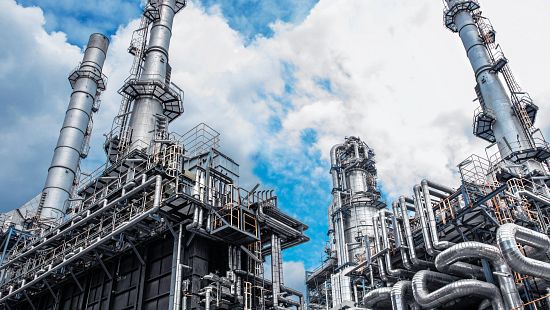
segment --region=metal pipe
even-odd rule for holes
[[[471,241],[459,243],[440,253],[435,260],[436,267],[439,271],[452,274],[454,265],[459,261],[473,258],[482,259],[486,259],[490,261],[495,271],[494,275],[497,277],[503,299],[508,309],[523,309],[522,302],[509,266],[505,262],[499,249],[494,246],[478,242]],[[479,266],[471,265],[474,268]]]
[[[383,287],[381,288],[375,289],[370,291],[364,296],[363,301],[364,304],[366,308],[371,309],[377,309],[377,305],[382,302],[386,301],[387,302],[391,302],[391,292],[392,288],[390,287]]]
[[[536,251],[548,254],[550,251],[550,238],[546,235],[511,223],[507,223],[499,227],[497,231],[497,242],[504,258],[508,264],[513,270],[522,274],[538,277],[546,280],[550,280],[550,263],[533,259],[525,256],[518,247],[518,243],[528,245],[534,248]]]
[[[102,74],[102,70],[109,44],[108,38],[101,34],[96,34],[91,35],[80,67],[70,77],[73,90],[51,163],[43,191],[44,199],[38,210],[38,214],[41,220],[57,223],[64,218],[66,210],[66,202],[70,198],[78,171],[81,157],[85,157],[85,141],[90,134],[92,115],[94,111],[94,104],[100,91],[105,90],[105,81]]]
[[[505,309],[499,289],[495,285],[477,280],[470,279],[460,280],[459,278],[446,274],[425,270],[421,270],[413,277],[412,282],[413,293],[416,301],[424,308],[434,308],[442,306],[447,303],[463,297],[475,296],[490,299],[494,310],[503,310]],[[429,291],[428,286],[437,285],[442,287],[432,292]]]
[[[421,181],[422,190],[424,197],[424,207],[428,217],[430,232],[431,230],[431,241],[435,249],[439,250],[443,250],[450,247],[454,245],[454,243],[446,241],[440,241],[438,235],[437,229],[437,225],[433,211],[432,202],[428,182],[426,179]]]
[[[34,279],[23,285],[0,299],[0,303],[4,302],[6,299],[10,298],[15,294],[21,293],[23,291],[27,288],[43,280],[47,276],[66,266],[86,254],[123,232],[129,227],[133,227],[142,220],[159,211],[161,205],[162,183],[162,177],[158,174],[155,178],[155,188],[153,206],[148,211],[144,212],[132,220],[117,228],[102,238],[91,244],[86,248],[82,248],[79,252],[53,267],[46,272],[34,277]]]
[[[373,218],[374,226],[375,230],[377,225],[376,223],[379,222],[381,227],[381,234],[384,250],[386,251],[385,255],[386,269],[387,274],[394,277],[399,277],[404,275],[411,274],[410,272],[404,269],[394,269],[392,266],[390,248],[390,244],[388,236],[386,219],[386,215],[392,213],[385,209],[380,209],[378,217]]]
[[[208,286],[205,291],[205,310],[210,310],[211,298],[211,292],[212,288]]]
[[[412,282],[407,280],[396,282],[393,286],[390,293],[392,305],[393,310],[409,310],[409,307],[414,310],[419,310],[420,308],[414,299],[412,288]]]
[[[332,178],[333,188],[333,193],[337,190],[341,189],[341,185],[339,181],[338,169],[339,169],[337,158],[337,151],[345,147],[345,145],[343,144],[335,144],[331,149],[330,153],[331,165],[331,170],[330,168]]]
[[[172,273],[174,276],[173,280],[171,284],[171,294],[170,299],[172,299],[170,303],[170,310],[180,310],[182,306],[181,302],[182,298],[182,268],[182,254],[183,248],[182,244],[183,240],[184,230],[183,224],[179,224],[179,230],[178,228],[177,238],[174,243],[173,263],[172,268]]]
[[[406,204],[406,199],[403,195],[399,199],[399,205],[403,222],[406,237],[407,241],[410,259],[412,264],[416,266],[425,267],[431,268],[435,265],[431,262],[417,258],[417,257],[412,230],[410,226],[410,221]]]
[[[452,30],[458,31],[476,78],[482,97],[485,106],[484,111],[490,110],[494,116],[495,121],[492,127],[501,158],[507,157],[512,151],[508,144],[513,142],[518,144],[518,150],[522,151],[530,148],[529,141],[529,135],[523,127],[520,121],[513,111],[511,101],[506,88],[498,75],[498,71],[494,70],[490,52],[484,43],[477,25],[474,19],[473,12],[466,6],[460,6],[463,0],[446,0],[449,7],[449,12],[455,12],[452,16],[452,22],[456,28]]]
[[[17,255],[17,259],[21,259],[56,240],[61,239],[68,235],[68,233],[74,230],[78,227],[80,227],[108,209],[116,205],[121,201],[131,196],[145,188],[154,182],[157,178],[153,177],[148,180],[139,186],[132,189],[125,194],[107,204],[107,200],[103,200],[103,206],[96,210],[92,213],[88,214],[89,210],[82,211],[78,214],[83,214],[83,212],[86,212],[87,216],[83,216],[80,220],[72,224],[68,227],[62,230],[50,231],[51,238],[44,237],[41,242],[34,245],[28,249],[28,250]],[[5,265],[1,266],[3,270],[13,263],[13,260],[8,260]]]
[[[414,269],[408,256],[407,249],[409,247],[406,240],[403,235],[403,233],[399,219],[400,212],[399,211],[399,203],[396,201],[392,203],[393,212],[395,220],[396,237],[400,245],[400,251],[403,265],[406,269],[410,270]]]
[[[420,217],[421,227],[424,240],[424,243],[427,253],[432,256],[436,256],[440,252],[434,249],[431,236],[430,231],[423,206],[421,194],[421,186],[416,184],[413,188],[414,196],[414,201],[416,212],[415,210],[415,215]]]
[[[388,249],[382,249],[381,245],[380,244],[380,236],[377,225],[378,217],[379,216],[374,216],[373,221],[374,243],[376,253],[378,255],[377,259],[378,263],[379,276],[384,282],[388,282],[388,278],[385,271],[383,255],[382,257],[381,253],[383,251]]]
[[[279,257],[281,253],[279,248],[280,242],[277,235],[272,234],[271,239],[271,255],[272,287],[272,291],[273,305],[278,307],[279,303],[278,300],[280,292],[280,275],[281,271],[279,267]]]
[[[482,301],[478,307],[478,310],[484,310],[492,308],[491,301],[488,299],[486,299]]]

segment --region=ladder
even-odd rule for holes
[[[493,65],[494,70],[500,72],[504,78],[511,95],[513,109],[526,132],[530,134],[534,131],[533,124],[524,106],[524,96],[529,97],[527,93],[522,91],[519,84],[512,73],[507,60],[499,44],[496,44],[495,37],[496,32],[494,30],[488,19],[480,15],[482,13],[477,11],[475,20],[480,32],[480,35],[489,52]]]

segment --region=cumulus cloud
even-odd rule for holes
[[[56,32],[48,34],[44,29],[45,20],[41,10],[37,8],[22,8],[12,0],[0,1],[0,26],[3,30],[0,34],[0,41],[4,43],[0,49],[0,113],[1,117],[0,128],[0,162],[2,162],[2,171],[0,175],[0,185],[1,208],[5,210],[13,209],[32,197],[41,190],[62,121],[70,92],[70,87],[66,77],[78,62],[80,57],[80,49],[67,43],[65,34]]]
[[[304,262],[300,261],[294,261],[288,260],[283,262],[283,284],[287,287],[289,287],[299,291],[305,294],[306,289],[305,284],[305,271]],[[264,275],[266,279],[270,280],[272,279],[271,270],[271,262],[269,257],[264,264]]]
[[[458,185],[456,164],[473,152],[483,154],[486,143],[471,135],[471,119],[475,108],[474,79],[458,36],[442,26],[442,4],[428,0],[410,1],[320,0],[301,23],[273,22],[271,37],[258,37],[250,42],[230,26],[222,10],[207,9],[192,1],[176,18],[171,49],[172,80],[185,90],[185,114],[171,125],[171,129],[183,132],[201,122],[206,122],[222,133],[224,150],[241,164],[242,185],[251,186],[259,179],[268,185],[276,186],[285,210],[309,223],[313,241],[293,251],[289,257],[305,261],[308,268],[319,262],[319,257],[310,253],[321,253],[326,230],[326,205],[330,199],[328,152],[332,145],[351,135],[361,136],[376,151],[380,178],[384,191],[391,197],[408,193],[414,183],[425,177],[454,186]],[[14,44],[0,50],[0,90],[3,94],[2,114],[11,116],[3,118],[0,155],[5,167],[0,179],[3,207],[9,209],[40,190],[70,90],[65,81],[67,73],[79,62],[80,50],[68,44],[63,33],[47,33],[44,29],[44,16],[38,8],[24,9],[9,0],[0,3],[0,25],[4,26],[0,39]],[[550,93],[544,76],[550,68],[546,55],[550,45],[544,31],[550,12],[547,1],[535,0],[526,3],[509,0],[484,0],[483,5],[498,32],[497,38],[503,47],[519,80],[532,95],[541,109],[538,124],[546,129],[550,115],[547,111]],[[126,77],[132,60],[125,50],[139,21],[133,21],[119,29],[113,38],[105,70],[110,79],[108,91],[103,94],[103,106],[96,117],[92,153],[84,165],[88,170],[104,161],[101,149],[102,134],[109,130],[121,98],[116,92]]]

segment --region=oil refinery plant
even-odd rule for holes
[[[478,106],[473,119],[473,134],[487,142],[486,157],[472,155],[457,165],[461,184],[456,188],[425,179],[410,185],[412,190],[390,202],[384,201],[378,185],[375,150],[359,137],[348,137],[330,149],[331,203],[328,209],[328,242],[325,262],[305,275],[306,292],[284,285],[282,251],[308,241],[305,224],[282,211],[274,191],[256,186],[247,189],[239,187],[239,165],[220,148],[220,133],[202,122],[185,133],[169,132],[170,124],[183,114],[183,91],[172,82],[169,52],[173,20],[186,5],[186,0],[146,0],[139,28],[134,32],[128,51],[134,58],[129,77],[120,83],[121,106],[103,145],[107,161],[92,173],[81,172],[80,165],[89,152],[94,113],[100,108],[100,96],[108,84],[102,71],[109,45],[107,36],[92,33],[81,62],[69,77],[72,93],[42,193],[19,208],[0,215],[0,310],[100,310],[104,309],[189,310],[231,309],[254,310],[306,309],[315,310],[363,309],[367,310],[450,309],[537,310],[550,308],[550,146],[534,123],[539,108],[516,81],[489,20],[483,16],[477,0],[444,0],[444,25],[460,37],[475,76],[475,93]]]
[[[444,0],[444,25],[452,31],[459,34],[476,79],[475,93],[480,107],[474,113],[473,134],[487,142],[486,157],[473,155],[458,164],[461,180],[459,188],[454,188],[429,180],[419,180],[418,184],[411,184],[412,191],[387,204],[381,200],[377,185],[374,150],[357,137],[350,137],[330,150],[332,185],[332,202],[328,209],[329,242],[324,263],[314,270],[306,273],[306,302],[309,309],[390,309],[397,310],[420,309],[491,309],[495,310],[530,309],[549,309],[550,305],[550,175],[549,163],[550,147],[534,124],[538,109],[527,92],[520,88],[496,39],[496,32],[487,18],[483,16],[477,0]]]
[[[308,226],[281,211],[274,190],[261,189],[257,186],[248,190],[238,187],[239,165],[219,149],[220,134],[204,123],[183,134],[169,132],[169,125],[183,113],[183,91],[171,82],[171,67],[169,63],[169,49],[174,16],[186,6],[186,0],[148,0],[145,6],[140,27],[134,33],[129,51],[134,57],[131,73],[119,91],[123,99],[104,146],[108,161],[91,174],[80,173],[79,163],[88,153],[93,114],[99,109],[99,96],[106,86],[106,78],[102,73],[109,43],[105,36],[96,33],[91,36],[80,65],[69,76],[72,94],[42,193],[21,208],[2,214],[2,253],[0,259],[0,309],[50,309],[54,310],[95,309],[303,309],[302,293],[284,285],[282,251],[307,241],[304,232]],[[264,262],[270,255],[271,275],[264,275]]]

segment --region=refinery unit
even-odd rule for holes
[[[419,309],[548,309],[550,305],[550,194],[549,145],[534,124],[538,109],[527,92],[520,88],[496,39],[496,32],[487,18],[483,16],[477,0],[444,0],[444,25],[460,36],[476,79],[475,94],[479,107],[474,113],[473,134],[487,142],[486,157],[473,155],[458,164],[461,185],[455,188],[424,179],[410,186],[412,190],[389,203],[381,201],[377,185],[374,151],[358,137],[350,137],[330,150],[333,199],[328,210],[329,227],[325,261],[318,268],[306,273],[306,302],[309,309],[391,309],[396,310]]]
[[[182,134],[169,132],[169,125],[183,114],[183,91],[172,82],[169,49],[174,16],[186,6],[186,0],[148,0],[145,5],[140,26],[134,33],[129,51],[134,57],[131,73],[119,91],[123,101],[104,144],[107,162],[92,173],[80,172],[80,162],[88,153],[93,114],[99,109],[99,96],[106,87],[106,78],[102,72],[110,40],[100,34],[91,35],[81,63],[70,75],[69,80],[73,90],[43,191],[34,199],[17,209],[1,215],[2,237],[0,264],[0,309],[50,309],[54,310],[93,309],[303,309],[303,293],[284,285],[282,251],[307,241],[306,225],[283,212],[273,191],[256,186],[249,190],[239,187],[239,165],[220,149],[220,134],[206,124],[201,124]],[[270,264],[271,275],[263,274],[266,261]]]

